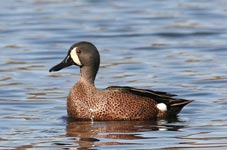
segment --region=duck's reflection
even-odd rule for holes
[[[146,137],[142,135],[146,132],[164,130],[172,131],[176,131],[182,128],[184,128],[184,126],[172,125],[168,124],[171,122],[176,122],[180,121],[176,118],[169,120],[147,121],[97,121],[93,122],[85,121],[76,121],[71,119],[67,119],[67,124],[66,131],[67,136],[75,138],[76,141],[80,148],[88,148],[96,146],[113,145],[129,144],[133,144],[133,141],[126,142],[128,141],[125,140],[134,140],[145,139],[149,138],[151,137]]]

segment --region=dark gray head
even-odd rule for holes
[[[81,69],[81,74],[83,70],[86,70],[87,71],[83,73],[91,74],[94,78],[99,68],[100,60],[100,58],[99,53],[97,49],[92,43],[88,42],[82,41],[71,46],[66,57],[65,58],[62,62],[55,66],[50,69],[49,72],[56,71],[58,71],[64,68],[72,65],[76,65],[80,67]]]

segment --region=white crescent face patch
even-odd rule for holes
[[[70,55],[74,62],[75,63],[80,66],[82,65],[76,52],[76,48],[78,47],[76,47],[72,49],[70,53]]]

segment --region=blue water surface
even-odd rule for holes
[[[213,1],[205,0],[194,1],[188,0],[171,1],[163,0],[142,1],[136,0],[115,1],[99,0],[9,0],[0,2],[0,123],[0,149],[114,149],[227,149],[227,143],[227,28],[227,0],[217,0]],[[83,40],[93,42],[100,51],[101,59],[101,66],[96,81],[96,86],[101,89],[113,85],[124,85],[163,91],[177,94],[179,98],[194,100],[194,102],[186,106],[176,119],[172,120],[144,121],[96,121],[92,122],[74,121],[68,119],[66,111],[66,98],[70,89],[79,78],[79,69],[73,66],[56,73],[49,73],[48,70],[63,59],[72,44]]]

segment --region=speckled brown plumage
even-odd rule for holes
[[[79,66],[81,74],[78,82],[74,86],[71,90],[67,98],[67,111],[69,116],[81,120],[146,120],[159,118],[163,118],[171,116],[176,116],[181,110],[185,105],[191,102],[190,100],[177,99],[173,98],[173,95],[163,92],[154,91],[145,89],[140,89],[129,87],[125,87],[115,86],[109,87],[103,90],[99,90],[95,87],[94,82],[99,66],[99,55],[98,51],[94,45],[88,42],[79,42],[71,47],[67,56],[61,63],[57,65],[50,69],[50,71],[57,71],[63,68],[74,64]],[[156,104],[163,104],[167,108],[158,108]]]

